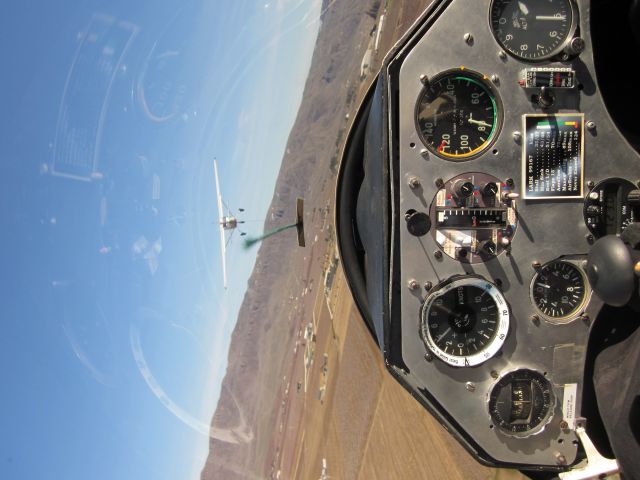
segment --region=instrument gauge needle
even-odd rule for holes
[[[443,338],[448,334],[451,329],[451,327],[450,327],[444,332],[436,339],[436,343],[439,343],[442,339]]]
[[[566,16],[556,16],[554,15],[550,16],[538,15],[534,18],[536,18],[536,20],[543,20],[558,21],[562,21],[566,19]]]
[[[535,285],[549,289],[551,288],[550,285],[542,284],[543,283],[538,283]]]
[[[492,125],[484,121],[474,120],[471,115],[468,119],[468,123],[474,124],[486,127],[492,127]]]

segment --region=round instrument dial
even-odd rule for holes
[[[510,436],[523,438],[541,432],[546,424],[550,421],[555,405],[555,398],[553,394],[551,383],[540,373],[530,369],[521,369],[508,373],[500,378],[490,391],[488,403],[489,413],[494,424],[501,432]]]
[[[490,12],[490,22],[493,33],[497,41],[504,49],[517,58],[528,61],[540,61],[548,59],[560,53],[575,32],[575,9],[571,0],[492,0]]]
[[[532,281],[531,288],[531,296],[538,311],[547,319],[554,322],[565,322],[575,319],[580,312],[587,300],[587,284],[584,273],[575,265],[566,261],[558,260],[546,264],[537,272]]]
[[[419,136],[429,151],[445,159],[456,161],[466,160],[476,157],[488,148],[496,138],[502,122],[502,111],[496,90],[486,81],[486,77],[476,72],[461,68],[441,73],[429,81],[419,96],[416,108],[416,124]]]
[[[455,278],[445,283],[429,295],[422,308],[420,333],[425,344],[432,353],[450,365],[463,367],[477,365],[487,360],[497,353],[504,342],[509,329],[509,309],[506,301],[496,286],[479,277],[466,276]]]

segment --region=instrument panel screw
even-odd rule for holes
[[[468,381],[470,382],[466,382],[465,388],[470,392],[474,392],[476,390],[476,386],[475,383]]]
[[[564,420],[563,419],[560,423],[560,428],[563,429],[567,429],[568,427],[568,423]]]
[[[577,55],[583,52],[586,46],[585,40],[580,37],[576,37],[571,40],[569,47],[570,48],[572,53]]]
[[[421,186],[421,182],[419,178],[415,176],[409,177],[408,184],[411,189],[416,189],[420,187]]]
[[[495,84],[499,84],[499,78],[497,74],[492,74],[490,78],[491,81]]]
[[[559,465],[566,465],[567,463],[566,457],[559,452],[557,452],[553,455],[555,455],[556,463]]]
[[[420,151],[420,155],[423,157],[428,157],[428,150],[426,148],[422,148]]]
[[[507,58],[507,54],[503,51],[501,49],[498,53],[498,57],[502,60],[505,60]]]
[[[583,313],[580,317],[580,321],[581,319],[587,326],[591,324],[590,318],[588,315],[584,314]]]
[[[538,261],[533,261],[532,264],[532,268],[536,270],[540,268],[541,267],[541,263]]]
[[[434,253],[434,257],[439,260],[441,259],[443,255],[441,251],[440,250],[436,250]]]
[[[515,183],[513,179],[511,178],[507,178],[505,182],[508,187],[513,188],[515,185]]]
[[[513,140],[518,143],[520,142],[521,138],[521,132],[519,131],[514,131],[512,134]]]
[[[595,130],[596,126],[595,122],[590,120],[591,121],[587,121],[586,126],[589,131]]]
[[[426,281],[424,285],[424,289],[427,291],[430,291],[432,289],[433,285],[431,281]]]
[[[587,183],[587,187],[591,189],[595,186],[595,182],[591,180],[590,179]]]
[[[407,284],[409,289],[413,291],[414,291],[419,288],[419,283],[414,279],[410,279]]]
[[[429,83],[429,79],[427,75],[425,74],[421,74],[419,77],[420,82],[425,86],[427,86]]]
[[[427,352],[428,353],[425,353],[424,357],[427,362],[431,362],[433,359],[433,355],[431,353]]]
[[[465,42],[469,45],[472,45],[474,42],[474,38],[472,34],[470,33],[465,33],[463,37]]]
[[[594,241],[594,236],[591,234],[587,234],[585,237],[586,241],[590,244],[592,244]]]
[[[530,319],[533,324],[537,326],[540,322],[540,319],[538,315],[534,314],[532,315],[531,315]]]
[[[496,370],[492,370],[490,373],[491,377],[494,379],[498,379],[499,375],[499,374]]]
[[[442,178],[437,178],[435,181],[435,186],[440,189],[444,187],[444,182]]]

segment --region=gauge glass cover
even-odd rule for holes
[[[462,161],[477,157],[495,141],[502,122],[502,108],[495,89],[488,83],[486,77],[476,72],[461,68],[444,72],[434,77],[421,92],[416,107],[416,127],[423,143],[431,152],[444,159],[455,161]]]
[[[495,383],[490,392],[488,402],[489,414],[494,424],[501,432],[510,436],[523,438],[541,432],[546,424],[550,421],[555,405],[555,398],[553,394],[551,383],[539,372],[527,369],[520,369],[506,374]]]
[[[493,34],[499,44],[512,55],[522,60],[529,61],[540,61],[548,59],[560,53],[572,36],[575,30],[575,15],[573,5],[570,0],[548,0],[544,1],[530,0],[493,0],[490,11],[490,21]]]
[[[507,336],[509,325],[509,309],[506,301],[496,286],[479,277],[460,277],[436,289],[426,300],[422,310],[420,331],[423,341],[432,353],[450,365],[461,367],[478,365],[492,357],[499,351]]]
[[[531,286],[531,297],[536,308],[543,317],[553,322],[567,322],[575,319],[584,306],[588,297],[588,289],[585,274],[575,265],[566,261],[557,260],[543,265],[533,278]]]

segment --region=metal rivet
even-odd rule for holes
[[[426,148],[422,148],[420,151],[420,155],[424,157],[428,156],[428,150]]]
[[[541,267],[541,263],[538,261],[533,261],[532,264],[532,268],[536,270],[540,268]]]
[[[409,289],[411,290],[415,290],[419,288],[419,283],[414,279],[410,279],[407,283]]]
[[[433,355],[431,353],[427,352],[428,353],[425,353],[424,357],[427,362],[431,362],[433,359]]]
[[[519,131],[514,131],[512,134],[513,140],[516,142],[520,142],[521,138],[521,132]]]
[[[431,281],[427,281],[426,283],[425,281],[424,288],[427,292],[428,291],[432,289],[433,285]]]
[[[540,319],[538,315],[534,314],[530,317],[531,322],[535,325],[538,325],[540,321]]]
[[[595,186],[595,182],[591,180],[590,179],[587,183],[588,188],[590,188],[590,189],[594,187]]]
[[[499,82],[499,78],[497,74],[492,74],[490,78],[491,80],[494,84],[498,84]]]
[[[419,77],[420,82],[425,86],[429,84],[429,79],[427,75],[423,74],[422,73]]]
[[[470,382],[466,382],[465,388],[470,392],[474,392],[476,388],[476,385],[472,382],[468,381]]]
[[[501,60],[505,60],[507,58],[507,54],[503,51],[502,50],[498,52],[498,56]]]
[[[587,129],[589,130],[593,130],[597,127],[596,126],[595,122],[590,120],[586,124]]]
[[[465,33],[463,37],[465,41],[468,45],[472,45],[474,41],[474,38],[472,34],[470,33]]]
[[[441,251],[440,250],[436,250],[435,252],[434,250],[434,257],[439,260],[440,259],[441,259],[443,255]]]

